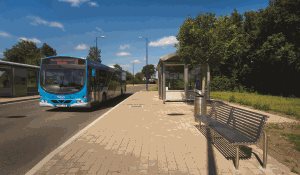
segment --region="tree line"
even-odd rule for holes
[[[28,64],[33,65],[40,65],[41,58],[52,56],[56,56],[57,54],[56,50],[46,43],[43,43],[41,47],[37,47],[36,43],[32,42],[33,41],[20,40],[19,42],[14,45],[10,49],[6,49],[3,54],[4,56],[3,60],[6,61]],[[101,51],[100,49],[93,46],[91,47],[90,47],[88,55],[87,54],[87,59],[99,62],[101,63]]]
[[[148,75],[149,78],[155,78],[156,72],[155,66],[153,65],[154,64],[144,65],[141,71],[134,74],[128,71],[126,71],[126,82],[129,84],[144,84],[145,82],[145,78],[148,73]],[[119,64],[115,64],[114,67],[119,69],[123,69],[122,68]],[[150,83],[152,83],[151,81]]]
[[[26,64],[35,65],[40,65],[41,58],[52,56],[56,56],[57,54],[56,50],[46,43],[43,43],[41,47],[40,48],[33,42],[32,41],[20,40],[19,42],[14,45],[9,49],[4,50],[4,56],[3,60],[8,61]],[[146,72],[147,70],[150,77],[156,76],[155,75],[155,66],[151,64],[147,65],[149,66],[144,66],[141,72],[137,72],[134,77],[133,74],[126,70],[127,74],[127,82],[130,83],[144,83],[146,82],[142,79],[146,76]],[[101,63],[102,62],[101,57],[101,49],[91,46],[89,50],[89,52],[87,56],[87,59],[99,62]],[[123,68],[119,65],[115,64],[114,67],[121,69]]]
[[[210,67],[212,78],[211,86],[212,90],[224,90],[255,91],[261,93],[288,96],[300,96],[300,5],[300,1],[290,0],[270,0],[267,8],[256,11],[248,11],[242,14],[235,10],[230,15],[222,16],[217,16],[212,13],[207,13],[201,14],[194,18],[189,17],[184,22],[180,28],[177,38],[179,42],[177,46],[177,52],[185,62],[194,66],[201,64],[203,65],[208,64]]]

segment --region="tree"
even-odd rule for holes
[[[142,72],[145,77],[146,77],[146,76],[148,72],[148,76],[150,76],[147,78],[150,78],[154,76],[155,76],[156,70],[155,71],[155,66],[152,64],[148,64],[150,65],[147,65],[142,68]]]
[[[133,74],[128,71],[126,71],[126,79],[127,83],[132,83],[133,81]]]
[[[42,57],[56,56],[57,54],[55,49],[54,49],[46,43],[44,43],[40,49],[40,50]]]
[[[137,72],[135,75],[135,81],[139,82],[137,83],[142,83],[143,82],[144,74],[141,72]]]
[[[28,64],[35,65],[39,65],[40,63],[41,55],[40,50],[36,45],[34,42],[22,40],[20,41],[10,49],[6,49],[4,52],[4,60],[14,62]]]
[[[101,59],[101,51],[98,47],[98,49],[95,47],[90,47],[88,57],[87,55],[87,59],[100,62],[100,63],[102,62]]]
[[[206,13],[198,16],[195,18],[188,18],[180,28],[177,38],[179,42],[177,53],[185,62],[185,63],[190,64],[194,66],[201,64],[202,76],[202,90],[206,89],[207,73],[208,65],[216,65],[222,58],[220,50],[222,43],[217,40],[215,33],[215,23],[217,19],[214,14],[210,13]]]
[[[227,89],[244,89],[244,88],[268,94],[291,96],[290,95],[300,96],[300,83],[294,83],[299,81],[300,73],[300,7],[300,1],[290,0],[270,0],[270,4],[267,8],[256,11],[250,11],[240,15],[235,9],[230,15],[217,17],[213,14],[208,13],[200,15],[194,18],[187,18],[180,28],[177,38],[179,42],[177,45],[177,54],[187,63],[193,66],[199,64],[204,65],[202,68],[202,91],[205,86],[206,64],[210,65],[212,74],[216,77],[214,85],[220,88],[222,84]]]
[[[114,67],[118,69],[122,70],[122,68],[119,64],[115,64]]]

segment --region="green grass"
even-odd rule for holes
[[[153,86],[151,86],[149,87],[149,91],[158,91],[158,87],[157,84]]]
[[[300,136],[299,134],[287,133],[282,135],[285,136],[288,140],[294,144],[296,150],[299,151],[300,151]]]
[[[215,92],[211,92],[211,97],[215,99],[218,99],[235,103],[237,103],[248,106],[251,106],[257,109],[265,111],[273,111],[281,113],[292,116],[299,120],[300,118],[300,98],[291,98],[276,96],[265,95],[261,95],[256,93],[238,92],[233,92],[213,91]]]

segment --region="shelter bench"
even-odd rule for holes
[[[228,142],[236,147],[235,168],[238,169],[239,165],[239,152],[240,146],[253,145],[257,143],[263,133],[263,168],[266,168],[267,160],[267,137],[265,131],[263,131],[268,116],[264,115],[254,112],[231,106],[217,101],[212,101],[212,109],[208,115],[196,115],[197,118],[200,123],[200,128],[203,122],[207,128],[211,130],[212,128],[212,140],[214,143],[214,132],[217,132],[221,137],[225,138]]]

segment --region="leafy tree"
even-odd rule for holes
[[[127,83],[132,83],[133,81],[133,74],[128,71],[126,71],[126,79]]]
[[[40,49],[40,50],[42,57],[56,56],[57,54],[55,49],[54,49],[46,43],[44,43]]]
[[[102,62],[101,59],[101,51],[98,47],[98,49],[95,47],[90,47],[88,57],[87,55],[87,59],[100,62],[100,63]]]
[[[40,63],[41,55],[40,50],[36,45],[34,42],[21,40],[22,41],[20,41],[10,49],[6,49],[4,52],[4,60],[14,62],[28,64],[35,65],[39,65]]]
[[[118,69],[122,70],[122,68],[119,64],[115,64],[114,67]]]
[[[187,63],[193,66],[201,64],[203,77],[202,90],[205,86],[206,64],[210,64],[212,75],[212,85],[220,91],[220,87],[225,87],[222,89],[247,89],[269,94],[286,95],[293,95],[300,96],[300,84],[298,83],[300,74],[300,1],[288,0],[270,0],[270,4],[267,8],[256,11],[250,11],[240,15],[235,9],[231,15],[217,17],[213,14],[208,13],[200,15],[194,18],[187,18],[182,25],[177,36],[179,42],[176,47],[178,55]]]
[[[193,65],[197,65],[201,64],[202,66],[201,71],[202,69],[202,90],[206,89],[207,73],[206,75],[208,65],[214,65],[222,60],[221,52],[220,48],[223,43],[218,41],[215,34],[215,23],[217,19],[214,14],[210,13],[206,13],[198,16],[195,18],[188,18],[180,28],[177,38],[179,41],[178,49],[177,52],[180,57],[184,59],[185,63]]]
[[[156,70],[155,71],[155,66],[152,64],[148,64],[150,65],[147,65],[142,68],[142,72],[145,77],[146,77],[147,73],[148,73],[149,78],[155,76]]]
[[[143,81],[144,75],[142,72],[137,72],[135,75],[135,81],[139,83],[145,82]]]

